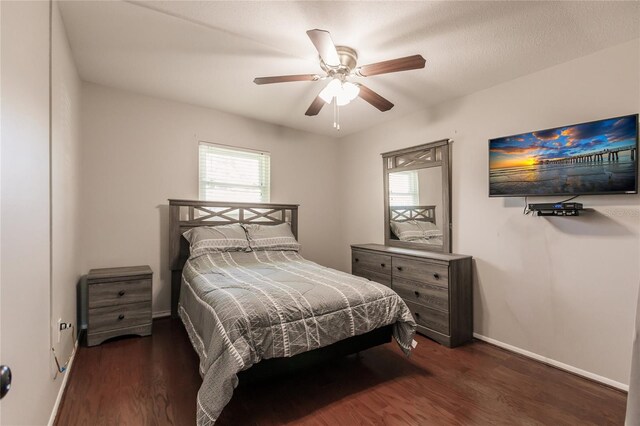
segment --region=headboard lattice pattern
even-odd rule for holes
[[[435,212],[436,206],[432,205],[433,206],[390,206],[390,221],[403,222],[412,220],[436,223]]]

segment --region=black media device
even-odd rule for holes
[[[539,216],[578,216],[580,211],[583,210],[583,204],[575,202],[560,202],[558,203],[530,203],[528,207],[530,211],[535,212]]]

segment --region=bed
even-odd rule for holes
[[[391,239],[431,245],[443,246],[443,234],[436,226],[436,206],[432,205],[425,205],[423,206],[390,206],[389,209],[390,226],[391,230],[390,235]],[[421,231],[414,234],[410,231],[404,233],[409,237],[400,238],[398,231],[394,225],[403,224],[407,225],[413,224]],[[423,225],[430,225],[428,228]]]
[[[305,259],[296,250],[260,250],[223,252],[195,250],[190,256],[189,244],[182,234],[196,227],[238,224],[247,227],[258,225],[265,226],[289,224],[291,232],[297,239],[298,221],[298,206],[287,204],[257,204],[170,200],[170,249],[172,277],[171,308],[173,317],[180,317],[200,359],[199,370],[203,380],[197,399],[197,424],[203,426],[212,425],[230,399],[239,380],[263,378],[283,370],[291,370],[331,355],[342,355],[356,352],[390,341],[392,333],[403,351],[408,354],[412,347],[415,324],[409,310],[399,296],[386,286],[316,264]]]

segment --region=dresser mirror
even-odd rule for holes
[[[451,252],[450,177],[450,169],[449,140],[447,139],[400,150],[383,153],[385,208],[385,245],[449,253]]]

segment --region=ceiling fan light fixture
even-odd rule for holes
[[[334,98],[336,98],[336,102],[340,107],[348,104],[358,96],[360,89],[358,86],[350,82],[343,82],[338,78],[334,78],[319,94],[319,96],[325,103],[330,104]]]
[[[342,93],[349,101],[349,102],[353,100],[357,97],[358,97],[360,90],[359,86],[353,83],[349,82],[344,82],[342,86],[343,91]]]

